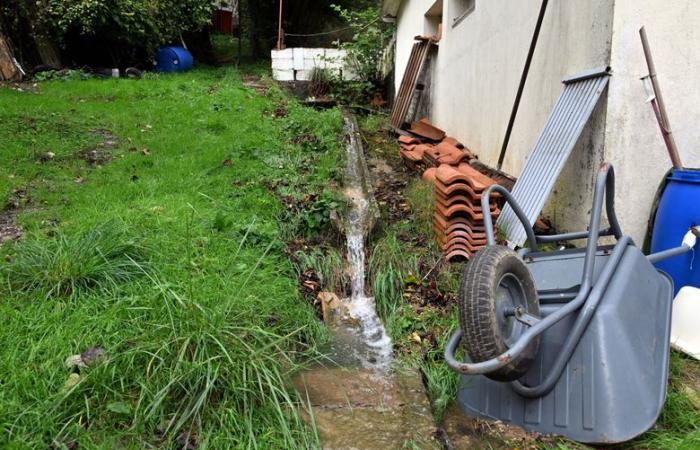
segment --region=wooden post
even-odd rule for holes
[[[279,0],[279,8],[278,27],[278,31],[277,50],[282,50],[283,48],[282,26],[283,8],[283,0]]]

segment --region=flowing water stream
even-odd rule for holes
[[[345,116],[344,125],[347,142],[346,187],[344,192],[347,202],[347,214],[345,222],[347,245],[347,270],[351,287],[350,297],[343,299],[342,304],[344,317],[337,325],[334,353],[336,358],[340,357],[347,363],[348,357],[353,358],[363,367],[381,370],[388,370],[393,359],[391,341],[375,309],[374,299],[366,294],[366,285],[365,244],[367,237],[378,217],[378,211],[373,194],[357,126],[354,118]]]
[[[365,242],[379,215],[374,197],[357,124],[354,118],[346,113],[343,118],[347,149],[346,185],[347,213],[344,221],[347,243],[347,271],[350,281],[350,295],[333,306],[326,319],[332,338],[324,363],[301,374],[295,379],[295,385],[308,404],[309,421],[317,430],[324,449],[366,449],[409,448],[436,449],[441,447],[434,438],[435,426],[420,374],[415,370],[398,370],[394,366],[391,341],[375,309],[374,299],[367,294],[366,279]]]

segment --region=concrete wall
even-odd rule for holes
[[[617,188],[617,207],[624,231],[632,235],[641,246],[653,197],[659,183],[670,164],[660,133],[650,106],[644,102],[646,95],[639,78],[648,74],[638,33],[640,26],[645,25],[672,127],[684,164],[689,167],[700,168],[700,90],[697,85],[700,63],[700,6],[695,0],[676,0],[669,2],[654,0],[616,0],[612,47],[612,65],[614,72],[609,95],[605,150],[605,158],[615,165],[618,177]]]
[[[477,153],[483,162],[495,167],[540,6],[541,0],[476,0],[475,10],[456,25],[452,26],[456,0],[444,0],[443,15],[443,38],[440,43],[434,76],[432,120]],[[588,69],[609,64],[614,2],[610,0],[559,0],[550,2],[503,169],[517,177],[562,89],[561,79]],[[605,106],[603,100],[581,141],[565,170],[545,211],[554,218],[557,226],[563,230],[578,229],[587,223],[588,208],[580,208],[581,204],[590,204],[591,189],[596,167],[603,157]],[[401,75],[407,61],[412,37],[419,33],[425,21],[424,13],[433,1],[405,0],[398,16],[397,74]]]

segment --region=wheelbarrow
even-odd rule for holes
[[[468,415],[513,424],[534,432],[561,435],[583,443],[609,444],[630,440],[653,426],[665,401],[670,351],[669,341],[673,292],[672,279],[654,268],[653,263],[690,251],[694,246],[698,229],[689,231],[681,246],[646,257],[628,236],[623,236],[614,208],[614,169],[605,163],[599,171],[588,231],[536,237],[520,207],[507,190],[499,185],[491,186],[482,197],[482,208],[488,208],[490,195],[496,191],[508,202],[527,232],[528,247],[517,252],[495,243],[491,216],[483,216],[488,245],[476,254],[465,269],[459,296],[461,329],[452,336],[445,351],[445,359],[452,369],[462,374],[457,402]],[[585,248],[541,252],[539,244],[587,239]],[[599,245],[602,236],[614,236],[615,245]],[[604,202],[609,226],[601,230],[601,219]],[[466,359],[464,363],[455,356],[461,341]]]

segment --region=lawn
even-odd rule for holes
[[[287,243],[312,237],[328,230],[330,210],[335,206],[333,183],[338,177],[340,115],[337,110],[319,112],[303,107],[264,80],[246,84],[235,69],[216,69],[176,75],[150,75],[140,80],[57,80],[21,89],[0,88],[0,195],[5,203],[4,222],[17,221],[25,237],[1,246],[0,335],[0,448],[314,448],[316,435],[300,418],[298,401],[287,385],[288,375],[315,355],[316,347],[327,338],[313,307],[298,294],[298,271],[289,259]]]
[[[344,241],[332,230],[331,212],[342,208],[337,188],[342,177],[341,114],[336,108],[321,112],[300,105],[253,68],[202,70],[176,75],[150,75],[140,80],[60,80],[22,86],[22,91],[0,86],[0,197],[5,204],[0,213],[0,240],[17,225],[24,237],[0,245],[0,439],[0,448],[197,448],[318,449],[316,431],[302,420],[300,400],[288,384],[291,375],[313,360],[328,337],[318,318],[316,296],[321,289],[343,294],[348,284],[344,270]],[[456,397],[457,377],[445,365],[441,355],[448,336],[457,325],[456,296],[462,266],[443,263],[431,230],[432,188],[401,167],[393,138],[383,131],[386,117],[370,116],[361,120],[382,219],[369,239],[367,282],[394,343],[399,364],[420,369],[438,422]],[[668,399],[657,426],[640,438],[618,449],[700,449],[700,363],[673,352]],[[557,438],[515,440],[497,435],[488,438],[506,448],[581,449],[586,447]]]

